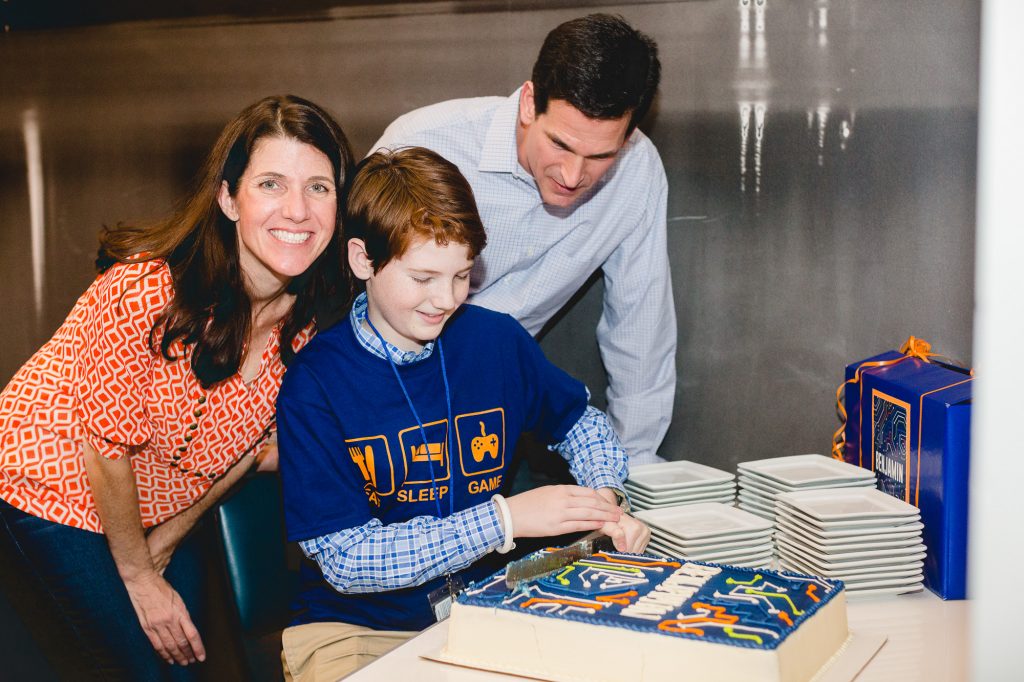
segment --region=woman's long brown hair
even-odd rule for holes
[[[150,334],[150,344],[169,361],[177,360],[170,347],[178,338],[190,349],[193,373],[205,388],[237,373],[251,329],[252,304],[240,265],[236,225],[222,213],[216,198],[223,180],[234,197],[257,142],[266,137],[292,138],[322,151],[332,163],[338,200],[335,232],[324,251],[305,272],[292,280],[285,291],[297,297],[284,321],[280,343],[282,359],[287,363],[294,354],[292,341],[311,321],[322,330],[341,317],[349,305],[351,287],[342,265],[341,228],[345,190],[354,161],[343,129],[320,107],[302,98],[288,95],[267,97],[242,111],[221,133],[199,175],[197,185],[180,210],[162,222],[140,226],[122,226],[102,231],[96,266],[102,273],[116,263],[161,259],[169,265],[175,290],[171,301],[157,319]]]

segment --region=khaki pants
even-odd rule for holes
[[[282,664],[286,682],[334,682],[368,664],[419,633],[414,631],[380,631],[347,623],[324,622],[288,627],[282,634]]]

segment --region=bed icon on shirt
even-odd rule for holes
[[[446,444],[448,439],[448,420],[437,420],[423,425],[422,431],[417,424],[401,430],[398,435],[406,470],[403,484],[427,484],[450,479],[450,468],[448,448]]]
[[[465,476],[475,476],[500,470],[504,467],[505,439],[504,408],[495,408],[484,411],[460,415],[455,418],[460,465]]]

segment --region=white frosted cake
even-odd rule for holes
[[[795,574],[603,551],[509,592],[502,571],[468,588],[452,605],[447,646],[441,655],[450,662],[547,680],[590,682],[650,681],[654,682],[691,677],[702,682],[803,682],[813,679],[843,647],[849,635],[842,582]]]

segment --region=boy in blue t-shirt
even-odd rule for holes
[[[296,618],[283,635],[285,675],[295,680],[348,673],[435,621],[431,593],[460,581],[477,580],[499,567],[492,552],[508,553],[515,537],[543,537],[597,530],[611,536],[618,551],[643,551],[649,530],[620,509],[627,457],[604,413],[589,405],[586,387],[551,364],[530,335],[512,317],[466,304],[472,268],[487,239],[469,186],[456,167],[426,148],[408,148],[393,152],[376,152],[361,164],[349,194],[345,225],[350,271],[366,290],[356,298],[349,319],[319,334],[297,357],[285,376],[278,402],[278,433],[288,535],[321,570],[307,577]],[[566,459],[579,486],[546,486],[504,499],[499,493],[520,433],[532,430]]]

